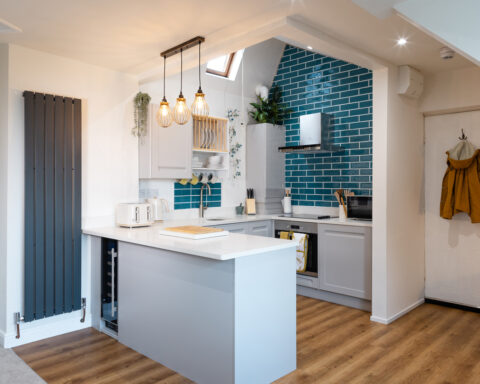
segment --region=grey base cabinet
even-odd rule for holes
[[[224,229],[230,232],[235,233],[242,233],[252,235],[262,236],[267,237],[274,237],[273,228],[273,222],[269,220],[263,220],[261,221],[256,221],[236,223],[233,224],[217,225],[215,227]]]
[[[119,342],[164,365],[199,384],[259,384],[272,382],[296,369],[296,313],[295,250],[290,248],[277,251],[260,253],[229,260],[221,261],[123,242],[119,242],[119,303]]]
[[[371,300],[372,278],[372,262],[371,258],[372,252],[371,227],[320,224],[318,230],[319,272],[319,289],[332,292],[364,299]]]

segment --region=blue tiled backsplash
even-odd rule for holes
[[[282,102],[289,106],[293,111],[284,122],[286,129],[286,145],[299,145],[299,115],[322,112],[332,114],[334,118],[334,143],[342,146],[345,150],[335,153],[307,154],[286,154],[286,186],[292,189],[292,203],[296,205],[319,206],[334,206],[338,204],[333,194],[337,188],[352,189],[356,194],[371,195],[372,187],[372,74],[370,70],[339,60],[287,45],[282,56],[273,84],[279,86],[282,91]]]
[[[195,185],[188,184],[184,185],[177,182],[174,185],[174,209],[183,209],[198,208],[200,201],[200,190],[203,184],[199,183]],[[204,187],[204,201],[210,207],[221,207],[221,183],[216,183],[214,184],[210,184],[211,188],[211,195],[208,195],[208,189]]]

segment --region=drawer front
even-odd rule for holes
[[[242,233],[246,234],[248,230],[248,223],[233,223],[235,224],[215,225],[216,228],[221,228],[228,231],[232,233]]]
[[[273,226],[271,221],[259,221],[257,222],[253,222],[249,223],[249,229],[248,234],[267,237],[273,237]]]

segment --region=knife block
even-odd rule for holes
[[[256,208],[255,199],[247,198],[246,201],[245,207],[245,211],[247,215],[255,215],[256,213]]]

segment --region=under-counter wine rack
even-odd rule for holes
[[[228,152],[228,148],[227,144],[228,134],[227,128],[228,124],[228,119],[215,117],[201,117],[203,118],[193,117],[193,149],[197,151],[214,152]]]

